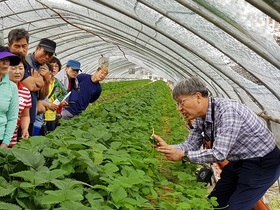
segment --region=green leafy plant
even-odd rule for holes
[[[176,163],[167,161],[151,147],[150,137],[154,129],[155,133],[160,134],[170,143],[176,143],[183,140],[188,133],[171,97],[169,88],[161,81],[151,83],[135,81],[137,87],[133,88],[133,82],[129,82],[127,86],[121,91],[122,82],[118,83],[114,93],[114,84],[102,84],[103,88],[109,92],[104,97],[110,96],[110,100],[101,100],[96,106],[92,106],[79,116],[67,121],[61,121],[61,125],[53,132],[44,137],[32,137],[23,141],[11,149],[0,149],[1,174],[0,179],[0,195],[1,199],[0,208],[21,209],[117,209],[212,209],[210,200],[206,199],[207,190],[201,184],[195,181],[196,165]]]

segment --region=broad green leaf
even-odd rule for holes
[[[43,149],[42,154],[46,157],[54,157],[58,152],[58,150],[57,149],[49,148],[44,148],[44,151]]]
[[[134,209],[137,205],[138,204],[136,199],[128,198],[129,197],[125,198],[122,200],[122,203],[127,204],[132,204],[130,205],[134,206]]]
[[[103,167],[105,173],[109,175],[112,175],[113,173],[118,171],[119,169],[115,164],[111,163],[106,163],[108,164],[104,165],[104,169]]]
[[[65,176],[66,175],[69,175],[75,171],[72,164],[70,163],[65,163],[67,164],[62,164],[60,168],[66,172]]]
[[[88,207],[84,205],[79,202],[69,201],[65,201],[61,203],[61,208],[65,208],[65,210],[92,210],[92,208],[90,207]],[[97,209],[96,206],[95,209]]]
[[[149,190],[151,190],[151,194],[152,198],[157,199],[158,197],[158,195],[156,191],[152,188]]]
[[[79,201],[83,200],[83,195],[79,192],[78,192],[75,190],[65,190],[63,191],[62,191],[65,197],[65,200],[70,201]]]
[[[98,189],[102,189],[107,192],[109,192],[108,188],[106,186],[102,185],[94,185],[93,188]]]
[[[52,183],[58,188],[62,190],[69,190],[73,189],[78,186],[82,186],[83,184],[83,182],[69,179],[65,179],[61,180],[53,180]]]
[[[35,186],[48,182],[48,181],[45,176],[47,175],[45,174],[49,172],[33,171],[22,171],[10,175],[10,176],[19,177],[23,178],[25,181],[29,181],[31,184]],[[30,187],[26,184],[23,186],[28,187]]]
[[[118,187],[118,188],[111,192],[111,196],[113,200],[116,204],[119,204],[123,199],[127,197],[127,193],[126,192],[122,187]]]
[[[99,165],[103,162],[103,154],[100,152],[95,152],[94,155],[94,164]]]
[[[91,206],[96,208],[97,209],[101,209],[102,205],[102,204],[104,201],[104,199],[102,195],[96,192],[90,192],[84,197],[86,197]]]
[[[0,197],[2,197],[10,194],[17,188],[12,186],[13,185],[8,185],[7,188],[0,187]]]
[[[135,210],[135,206],[130,204],[124,204],[124,207],[129,210]]]
[[[20,161],[24,163],[24,164],[33,168],[36,170],[38,168],[44,165],[45,164],[45,160],[43,155],[38,152],[31,150],[18,149],[14,149],[13,152],[14,156]]]
[[[106,141],[107,141],[112,138],[112,133],[106,132],[108,133],[106,133],[101,137]]]
[[[0,186],[4,187],[8,185],[8,183],[4,177],[0,176]]]
[[[24,189],[27,188],[34,188],[35,186],[35,185],[28,182],[21,182],[20,186],[18,186]]]
[[[142,193],[145,195],[149,195],[151,192],[149,188],[147,187],[145,187],[141,189]]]
[[[112,142],[110,146],[112,148],[110,149],[118,150],[119,148],[122,144],[121,142]]]
[[[19,198],[17,196],[16,200],[18,204],[23,208],[21,209],[25,209],[23,210],[28,209],[28,210],[31,209],[36,209],[35,204],[34,206],[34,201],[33,203],[31,198],[30,200],[30,193],[29,196],[27,196]]]
[[[83,200],[83,195],[75,190],[56,190],[54,191],[45,191],[46,195],[42,197],[42,203],[45,204],[50,204],[59,203],[65,201],[79,201]]]
[[[8,210],[6,209],[13,210],[21,210],[21,208],[20,207],[13,204],[2,202],[0,202],[0,209]]]
[[[22,171],[12,174],[9,175],[11,176],[18,177],[23,178],[23,179],[32,183],[34,182],[34,179],[35,171]]]
[[[71,161],[71,157],[70,159],[67,155],[67,157],[64,155],[59,154],[58,157],[59,161],[63,164],[66,164],[70,162]]]
[[[48,181],[50,182],[51,181],[57,178],[62,177],[66,174],[65,170],[57,169],[56,169],[49,171],[39,172],[39,175],[43,177]]]
[[[92,146],[93,151],[97,152],[101,152],[102,151],[107,150],[107,149],[104,145],[99,143],[96,143],[93,145]]]
[[[54,204],[59,203],[63,201],[63,197],[59,197],[61,196],[57,194],[58,195],[54,194],[50,194],[42,196],[41,200],[42,204]]]

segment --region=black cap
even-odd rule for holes
[[[53,41],[49,39],[45,38],[41,39],[38,45],[39,46],[43,48],[44,48],[44,50],[51,53],[55,53],[56,46],[56,42]]]

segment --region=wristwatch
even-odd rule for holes
[[[188,152],[186,151],[185,150],[184,155],[182,159],[182,163],[184,163],[188,161],[189,160],[188,156]]]

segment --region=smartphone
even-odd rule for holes
[[[69,105],[72,105],[76,103],[73,101],[68,102]]]

